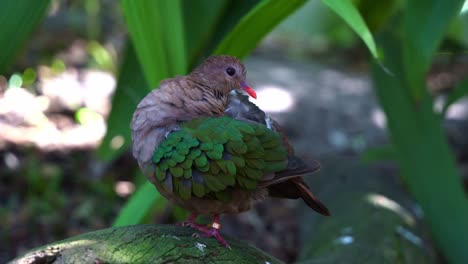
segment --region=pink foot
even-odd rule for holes
[[[224,240],[220,234],[218,229],[214,227],[210,228],[211,229],[203,228],[206,230],[203,230],[199,229],[199,231],[203,233],[199,234],[198,235],[198,236],[203,237],[212,237],[216,238],[219,243],[225,247],[229,249],[231,249],[231,248],[228,243]],[[214,223],[215,225],[215,222]]]
[[[178,224],[179,225],[184,226],[188,226],[197,229],[202,234],[194,234],[194,236],[203,237],[213,237],[217,239],[220,244],[227,248],[231,249],[231,248],[227,242],[222,238],[218,230],[222,227],[219,223],[219,214],[214,215],[213,224],[212,222],[211,228],[208,227],[204,225],[201,225],[195,222],[197,215],[198,214],[191,214],[187,219],[186,221]]]

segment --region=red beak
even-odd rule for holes
[[[256,99],[257,97],[256,92],[249,86],[244,82],[241,82],[240,84],[242,89],[247,92],[250,96]]]

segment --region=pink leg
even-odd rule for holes
[[[222,238],[219,232],[221,226],[219,223],[220,214],[215,214],[213,220],[212,227],[208,229],[205,227],[203,227],[203,230],[199,229],[197,229],[203,233],[199,235],[201,236],[208,237],[215,237],[221,245],[222,245],[227,248],[231,249],[231,248],[227,242]]]
[[[191,227],[196,229],[202,233],[200,234],[193,234],[197,236],[210,237],[215,237],[221,245],[225,246],[227,248],[231,249],[231,248],[227,243],[221,236],[219,233],[219,228],[220,230],[221,226],[219,223],[220,214],[215,214],[213,218],[213,221],[211,225],[211,228],[208,228],[207,226],[196,223],[196,219],[198,215],[194,213],[192,213],[187,219],[187,220],[183,222],[178,224],[178,225]]]

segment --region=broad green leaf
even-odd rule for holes
[[[358,9],[362,17],[370,31],[374,34],[382,29],[382,27],[389,23],[389,19],[399,10],[403,7],[403,0],[388,0],[384,1],[366,0],[352,0]]]
[[[348,25],[355,31],[364,42],[367,46],[374,58],[379,59],[379,57],[374,39],[365,22],[360,14],[358,10],[353,4],[351,0],[321,0],[325,4],[342,18],[343,18]]]
[[[395,149],[392,145],[386,145],[388,146],[375,147],[367,149],[361,156],[361,160],[365,163],[370,163],[380,161],[395,161],[397,160],[397,156],[398,154]]]
[[[454,0],[450,1],[440,0],[414,0],[410,1],[406,1],[406,13],[404,21],[405,35],[409,37],[406,41],[411,52],[415,52],[419,58],[424,59],[423,64],[428,65],[441,40],[444,35],[449,24],[459,12],[464,4],[464,0]]]
[[[214,54],[229,54],[243,59],[246,56],[257,46],[258,42],[278,24],[284,19],[304,4],[306,0],[292,0],[286,1],[264,0],[257,5],[246,15],[241,19],[235,27],[223,40],[215,50]]]
[[[142,65],[142,68],[150,87],[155,88],[161,80],[180,74],[185,74],[187,70],[187,63],[182,15],[182,9],[180,0],[163,1],[143,0],[138,1],[130,0],[122,0],[120,1],[126,24],[129,32],[139,60]]]
[[[401,28],[398,24],[388,28],[392,31],[386,32],[380,40],[384,62],[393,75],[388,75],[379,65],[373,65],[372,72],[375,90],[378,99],[387,116],[387,123],[392,143],[398,153],[397,158],[405,184],[408,189],[424,211],[424,220],[430,228],[433,237],[449,262],[454,263],[468,263],[468,256],[465,245],[468,234],[466,226],[468,219],[468,201],[455,165],[454,159],[441,127],[439,116],[434,113],[432,99],[425,89],[419,101],[415,102],[410,90],[408,79],[411,73],[406,70],[408,61],[404,59],[404,47],[411,35],[402,35]],[[433,20],[439,20],[435,16]]]
[[[0,13],[0,23],[1,27],[0,32],[0,74],[5,72],[13,61],[20,50],[31,33],[46,14],[50,1],[46,0],[28,1],[30,0],[4,0],[1,2]]]
[[[130,198],[126,204],[121,210],[119,215],[113,224],[114,227],[121,226],[133,225],[141,223],[143,219],[147,214],[153,205],[157,200],[164,200],[164,199],[150,182],[146,180]]]
[[[245,16],[255,7],[262,1],[260,0],[236,1],[232,1],[228,0],[228,3],[223,13],[217,23],[215,31],[211,41],[208,44],[207,49],[204,55],[205,57],[211,55],[218,46],[225,38],[237,25],[241,19]]]
[[[185,35],[188,61],[188,65],[192,65],[199,60],[208,42],[212,39],[216,26],[228,3],[227,1],[222,1],[202,0],[200,1],[183,1],[182,3],[184,14]]]
[[[387,116],[388,126],[392,143],[397,151],[397,156],[406,185],[413,196],[417,200],[424,212],[425,219],[437,244],[449,262],[454,263],[468,263],[468,255],[464,246],[468,235],[468,231],[465,227],[468,220],[468,202],[457,172],[453,156],[450,150],[440,124],[440,118],[434,113],[432,99],[425,88],[426,75],[438,46],[442,39],[449,24],[458,13],[460,9],[462,1],[411,0],[406,2],[406,8],[403,18],[388,26],[388,31],[383,34],[381,39],[384,62],[393,75],[389,75],[381,68],[374,65],[373,70],[373,78],[377,96]]]
[[[456,86],[449,94],[445,103],[442,110],[442,116],[446,116],[445,115],[449,107],[458,100],[466,96],[468,96],[468,80],[464,80],[457,84]]]
[[[243,16],[259,2],[259,0],[240,1],[220,0],[215,1],[209,0],[201,0],[197,1],[183,1],[184,18],[187,52],[189,70],[206,57],[210,55],[216,47],[222,40],[226,34],[230,32],[231,30]]]
[[[414,100],[419,101],[423,95],[426,88],[425,83],[426,72],[428,71],[434,54],[452,20],[459,14],[464,2],[463,0],[454,0],[450,1],[440,0],[412,0],[406,2],[406,13],[403,21],[404,25],[403,30],[405,37],[405,43],[403,53],[405,64],[405,70],[408,74],[409,87]]]
[[[112,160],[118,155],[122,153],[131,145],[130,128],[130,122],[134,111],[138,103],[150,90],[148,85],[143,75],[143,72],[137,58],[132,44],[128,43],[124,53],[123,63],[122,63],[116,89],[112,99],[112,109],[107,121],[107,132],[98,150],[98,157],[104,160]]]

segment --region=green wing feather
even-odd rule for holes
[[[284,170],[287,166],[287,152],[283,145],[279,135],[262,124],[247,123],[227,117],[205,117],[195,119],[181,124],[180,130],[170,133],[155,151],[152,159],[154,163],[154,176],[157,181],[163,184],[182,199],[187,200],[193,196],[201,198],[208,197],[228,202],[230,187],[252,190],[256,188],[258,183],[266,173]]]

